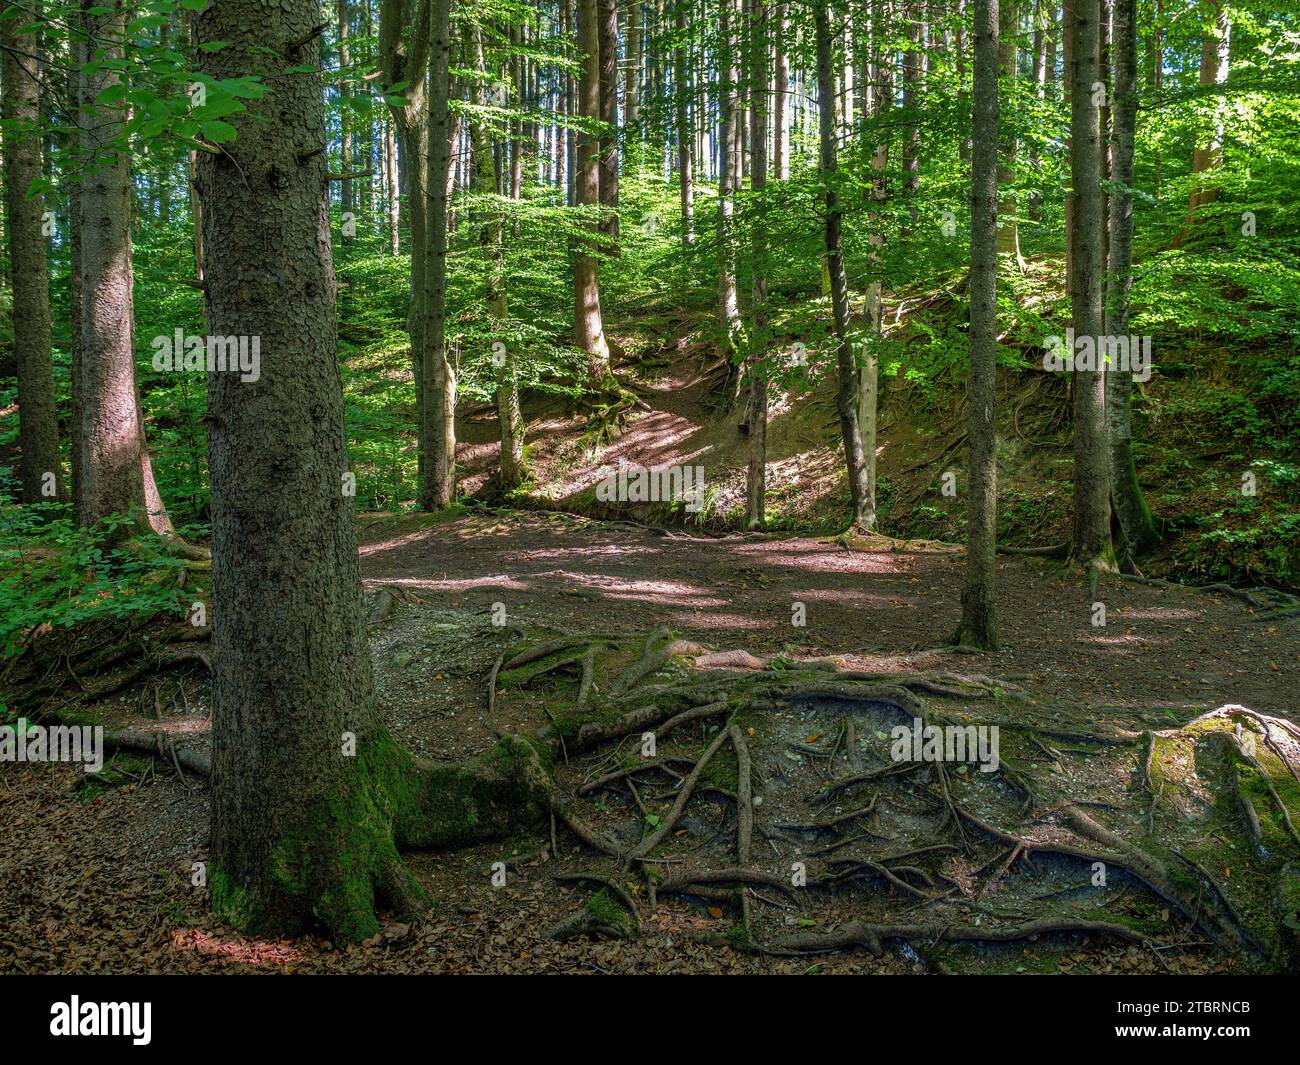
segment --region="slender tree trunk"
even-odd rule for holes
[[[739,0],[719,0],[719,29],[722,54],[720,58],[719,85],[721,112],[721,160],[718,198],[719,300],[720,357],[732,368],[725,388],[727,400],[733,401],[738,397],[741,377],[737,361],[740,326],[736,279],[735,204],[740,178],[740,141],[739,134],[740,102],[738,88],[738,40]]]
[[[789,114],[790,62],[787,40],[790,33],[790,23],[787,2],[777,3],[774,26],[775,40],[775,75],[773,131],[774,177],[779,181],[788,180],[790,171]]]
[[[1229,72],[1230,16],[1223,0],[1201,0],[1205,14],[1198,82],[1203,90],[1225,85]],[[1222,160],[1222,147],[1225,129],[1225,111],[1221,101],[1216,99],[1214,106],[1214,119],[1208,140],[1193,150],[1192,175],[1204,174],[1218,168]],[[1218,188],[1194,177],[1186,221],[1175,242],[1175,247],[1181,247],[1189,236],[1198,209],[1216,201],[1218,197]]]
[[[432,0],[429,52],[430,63],[427,148],[425,269],[423,278],[424,304],[422,387],[427,451],[420,500],[421,509],[432,510],[449,506],[454,494],[456,376],[445,343],[446,309],[446,283],[449,193],[447,184],[451,150],[449,101],[450,87],[450,0]]]
[[[694,140],[690,120],[689,67],[688,60],[689,0],[676,0],[674,23],[678,36],[678,44],[674,51],[675,75],[675,93],[680,191],[684,245],[688,247],[694,244],[694,163],[693,154]]]
[[[766,212],[761,200],[767,181],[767,109],[771,77],[769,69],[769,10],[764,0],[756,0],[749,53],[754,91],[751,102],[751,186],[756,202],[752,225],[752,253],[753,257],[752,322],[749,349],[749,371],[748,436],[749,448],[746,525],[751,531],[765,526],[765,475],[769,385],[764,361],[767,351],[769,325],[767,268],[768,242],[765,220]]]
[[[595,388],[603,388],[611,383],[610,353],[603,329],[599,285],[599,262],[594,253],[594,238],[580,238],[575,241],[573,252],[575,343],[588,355],[588,383]],[[581,73],[578,89],[579,113],[592,121],[600,119],[600,62],[597,0],[578,0],[579,50],[581,54]],[[594,208],[601,202],[599,140],[586,128],[577,132],[576,155],[576,206]]]
[[[408,324],[417,424],[417,497],[421,495],[427,480],[426,461],[430,449],[424,387],[425,270],[427,263],[426,245],[427,137],[425,79],[431,21],[429,0],[420,0],[410,43],[404,39],[407,17],[404,0],[380,0],[379,50],[383,91],[389,102],[396,156],[396,184],[406,196],[411,255]],[[393,102],[399,94],[405,103]],[[396,212],[390,206],[390,223]]]
[[[619,140],[617,20],[617,0],[597,0],[598,40],[600,67],[599,89],[600,97],[600,118],[606,127],[600,138],[600,203],[608,209],[601,223],[601,230],[614,241],[618,240],[619,172],[620,163]],[[617,252],[612,246],[611,253]]]
[[[914,225],[919,215],[915,200],[919,187],[920,118],[919,114],[922,50],[925,33],[921,0],[911,0],[908,16],[908,35],[909,47],[903,57],[903,108],[909,112],[908,126],[902,161],[904,174],[903,187]],[[908,228],[904,226],[903,235],[907,236]]]
[[[496,338],[493,342],[493,362],[496,369],[496,401],[500,425],[500,479],[503,489],[514,489],[523,479],[523,440],[517,378],[516,354],[505,335],[508,316],[504,240],[504,214],[499,206],[483,209],[480,213],[480,244],[484,251],[486,300]],[[471,135],[475,166],[475,190],[486,204],[503,195],[501,184],[496,178],[489,130],[484,121],[471,121]],[[478,69],[486,70],[481,28],[475,24],[473,31],[475,55]],[[477,108],[483,104],[482,83],[476,79],[470,81],[471,104]]]
[[[968,398],[969,402],[968,537],[966,582],[962,595],[962,620],[956,641],[993,651],[997,646],[995,577],[996,569],[997,486],[995,444],[996,435],[997,257],[999,98],[999,66],[1005,71],[1005,53],[999,55],[999,33],[1008,23],[999,17],[999,0],[973,0],[974,55],[972,197]]]
[[[43,232],[44,196],[28,194],[33,183],[41,177],[40,78],[46,76],[40,32],[22,35],[18,30],[27,17],[21,14],[0,23],[3,45],[4,190],[12,288],[12,313],[18,382],[19,432],[21,498],[24,503],[53,502],[67,498],[60,453],[53,373],[46,240]]]
[[[817,76],[819,109],[820,165],[825,201],[825,257],[837,344],[838,391],[837,402],[851,498],[851,529],[869,530],[874,523],[874,495],[869,479],[868,463],[861,433],[859,396],[862,376],[851,335],[849,298],[843,251],[843,211],[840,200],[837,149],[833,52],[826,3],[818,0],[813,9],[816,38]]]
[[[1109,464],[1105,417],[1105,375],[1096,365],[1097,348],[1102,330],[1103,229],[1105,224],[1101,211],[1099,106],[1095,101],[1093,86],[1098,79],[1100,0],[1073,0],[1072,91],[1072,185],[1075,195],[1073,261],[1072,317],[1076,348],[1073,377],[1074,463],[1074,557],[1087,568],[1111,568],[1113,554],[1110,541]],[[1080,366],[1091,343],[1092,366]]]
[[[338,0],[337,7],[338,35],[338,59],[341,70],[338,90],[340,105],[340,171],[347,176],[353,170],[352,122],[350,112],[350,90],[347,80],[346,68],[350,65],[349,38],[349,6],[347,0]],[[353,179],[345,176],[340,183],[340,201],[341,213],[345,216],[354,212],[355,200]],[[343,240],[350,243],[349,227],[344,226]]]
[[[1114,13],[1115,72],[1113,170],[1115,189],[1110,202],[1110,244],[1105,333],[1112,337],[1127,336],[1132,278],[1134,143],[1137,107],[1137,0],[1115,0]],[[1123,540],[1123,552],[1131,558],[1148,551],[1159,540],[1154,521],[1138,482],[1132,446],[1131,407],[1132,375],[1110,366],[1107,376],[1106,412],[1110,451],[1112,504]]]
[[[1017,42],[1019,5],[1018,0],[999,0],[999,73],[1009,89],[1013,92],[1017,71]],[[1007,187],[998,205],[998,216],[997,252],[1014,256],[1017,266],[1021,266],[1017,213],[1019,208],[1014,188]],[[1012,133],[1004,133],[999,152],[998,183],[1002,186],[1012,186],[1016,179],[1017,140]]]
[[[384,148],[387,177],[386,189],[387,199],[389,250],[390,254],[395,257],[400,254],[400,200],[397,170],[396,145],[391,118],[384,123]]]
[[[138,525],[160,533],[170,533],[171,525],[156,489],[144,440],[135,370],[131,244],[131,181],[126,150],[116,147],[126,115],[123,103],[90,104],[120,79],[112,64],[121,59],[127,9],[121,0],[112,0],[101,14],[85,14],[86,28],[98,45],[91,45],[91,59],[111,64],[83,76],[81,96],[88,120],[82,132],[82,146],[87,161],[80,194],[81,365],[78,372],[82,424],[77,439],[77,513],[82,524],[91,525],[112,514],[134,513]]]
[[[625,124],[628,129],[635,129],[640,121],[642,72],[643,68],[641,56],[643,34],[642,3],[638,0],[632,0],[629,7],[626,41],[626,51],[627,55],[625,79]]]

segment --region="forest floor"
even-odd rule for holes
[[[362,569],[370,591],[388,590],[396,607],[371,630],[382,710],[393,735],[413,750],[450,759],[482,752],[502,732],[531,732],[546,724],[537,698],[503,698],[489,715],[482,683],[502,645],[488,619],[495,603],[504,603],[509,623],[534,631],[597,635],[618,643],[664,625],[705,648],[806,661],[832,655],[840,668],[906,677],[946,669],[1001,675],[1022,697],[999,714],[1027,713],[1060,729],[1163,730],[1226,703],[1297,721],[1300,622],[1266,622],[1231,596],[1104,582],[1096,597],[1107,604],[1106,627],[1093,627],[1087,585],[1049,562],[1019,559],[999,564],[999,621],[1006,650],[982,657],[935,649],[956,626],[963,559],[945,546],[752,535],[696,538],[557,514],[503,513],[452,517],[362,515]],[[1202,935],[1120,873],[1104,891],[1106,910],[1167,929],[1159,947],[1080,933],[1046,936],[1039,942],[889,949],[877,957],[854,949],[791,958],[737,950],[721,941],[733,923],[716,899],[662,895],[653,911],[640,902],[640,935],[625,940],[549,939],[543,934],[586,896],[554,876],[590,870],[590,857],[562,827],[555,855],[546,834],[406,859],[436,901],[427,919],[413,925],[388,921],[376,939],[341,951],[316,938],[266,942],[237,935],[208,916],[205,890],[191,886],[193,862],[205,859],[207,790],[158,763],[119,756],[118,786],[86,788],[82,772],[66,767],[0,767],[0,821],[10,842],[0,851],[0,969],[9,971],[640,972],[1206,972],[1239,970],[1241,958],[1207,946]],[[109,727],[152,728],[201,745],[208,725],[204,677],[182,669],[95,704]],[[1048,855],[1017,863],[1006,875],[957,902],[976,922],[1022,914],[1027,899],[1061,895],[1080,914],[1095,916],[1102,904],[1088,894],[1087,865]],[[1133,789],[1134,753],[1049,745],[1026,755],[1026,770],[1082,801],[1118,805]],[[814,744],[835,730],[805,710],[754,741],[767,799],[779,813],[790,779],[816,780]],[[792,913],[763,888],[768,931],[838,928],[861,912],[858,895],[837,892],[808,916]],[[731,830],[725,809],[719,821],[693,810],[678,830],[705,854]],[[1253,860],[1248,848],[1226,835],[1220,840],[1226,877],[1245,878]],[[875,891],[875,903],[902,921],[917,903]],[[782,842],[778,870],[810,845]],[[1190,814],[1173,806],[1159,815],[1170,831]],[[595,806],[617,826],[621,801]],[[492,886],[492,865],[508,865],[506,886]],[[558,687],[539,691],[542,704],[562,705]],[[794,603],[806,604],[807,625],[791,625]]]
[[[730,730],[696,719],[661,750],[661,765],[641,768],[626,743],[563,754],[556,783],[583,801],[582,817],[621,853],[633,851],[667,819],[673,831],[636,879],[562,826],[525,827],[517,839],[405,857],[435,903],[417,923],[388,918],[375,939],[342,950],[317,937],[258,941],[215,923],[194,865],[207,859],[208,788],[167,759],[118,753],[95,780],[70,767],[0,767],[0,971],[39,972],[1239,972],[1277,969],[1267,951],[1225,949],[1222,933],[1277,944],[1273,880],[1300,858],[1300,837],[1280,805],[1300,823],[1300,745],[1286,730],[1300,721],[1300,619],[1264,597],[1103,579],[1096,590],[1059,562],[999,556],[999,653],[973,656],[942,647],[958,624],[963,548],[934,540],[852,539],[778,530],[838,530],[844,485],[829,381],[774,401],[767,458],[773,533],[725,533],[742,503],[746,441],[715,401],[722,373],[698,321],[685,319],[646,342],[624,378],[643,403],[594,439],[584,410],[529,396],[530,511],[463,505],[439,515],[361,513],[358,524],[381,712],[392,735],[417,754],[449,760],[478,756],[505,734],[554,733],[583,706],[581,651],[593,651],[598,698],[612,714],[623,675],[666,628],[679,638],[623,697],[653,702],[659,690],[724,693]],[[206,751],[210,709],[201,651],[123,659],[93,674],[81,666],[122,633],[76,633],[40,659],[41,708],[102,721],[111,731],[166,735],[183,751]],[[903,384],[886,385],[879,453],[883,524],[902,534],[960,538],[963,501],[940,493],[940,474],[964,469],[959,390],[937,404]],[[998,461],[1015,474],[1002,485],[1003,523],[1015,543],[1051,544],[1068,535],[1070,447],[1060,380],[1007,380]],[[886,736],[914,712],[928,721],[1002,723],[1002,772],[888,767]],[[1222,506],[1220,485],[1193,461],[1194,424],[1167,416],[1150,499],[1170,522]],[[600,504],[591,486],[621,460],[644,467],[703,464],[710,493],[704,514],[684,514],[680,504]],[[489,412],[465,410],[458,420],[463,491],[490,498],[497,425]],[[610,915],[611,890],[558,878],[590,875],[626,893],[639,927],[625,938],[550,935],[574,911]],[[1211,734],[1246,725],[1278,756],[1271,789],[1248,794],[1251,769]],[[709,881],[737,864],[741,745],[753,759],[752,883]],[[1079,835],[1080,810],[1142,845],[1147,859]],[[856,921],[910,928],[876,951],[870,931],[835,944]],[[813,894],[789,895],[791,862],[805,862]],[[553,642],[566,647],[512,671],[507,660]],[[1169,544],[1146,573],[1183,576]],[[689,764],[699,766],[696,796],[674,813]],[[1225,704],[1266,716],[1198,720]],[[698,760],[731,732],[733,745],[706,768]],[[1089,856],[1105,854],[1113,868],[1099,886]],[[762,685],[788,693],[757,701],[736,693]],[[975,941],[983,929],[1016,932],[1015,942]],[[818,678],[858,687],[827,697]],[[880,778],[840,787],[878,762]],[[176,640],[159,618],[145,633]]]

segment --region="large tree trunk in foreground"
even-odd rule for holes
[[[43,76],[40,33],[19,35],[20,21],[8,18],[0,26],[5,47],[3,58],[3,115],[6,125],[3,149],[7,234],[10,255],[14,349],[18,378],[19,433],[21,496],[24,503],[61,500],[65,495],[59,447],[51,348],[47,255],[43,231],[44,196],[28,194],[33,182],[41,176],[41,132],[38,77]]]
[[[1134,142],[1137,108],[1137,68],[1136,0],[1115,0],[1114,17],[1115,81],[1113,152],[1113,177],[1116,185],[1110,199],[1110,235],[1105,333],[1109,336],[1126,336],[1128,332],[1132,277]],[[1131,557],[1148,551],[1159,539],[1154,522],[1138,482],[1132,446],[1131,407],[1132,375],[1112,366],[1107,374],[1106,414],[1110,454],[1112,503],[1123,539],[1124,552]]]
[[[1105,424],[1105,375],[1095,364],[1102,326],[1103,232],[1105,220],[1101,212],[1099,105],[1094,101],[1093,86],[1098,78],[1099,0],[1073,0],[1071,151],[1072,183],[1075,198],[1072,249],[1072,319],[1076,344],[1073,376],[1074,490],[1073,556],[1086,567],[1110,568],[1113,554],[1110,541],[1109,462]],[[1081,370],[1078,363],[1092,345],[1093,366]]]
[[[969,405],[968,536],[966,581],[962,596],[962,620],[956,641],[992,650],[997,646],[995,607],[997,481],[996,476],[995,436],[998,234],[997,173],[999,110],[999,0],[974,0],[974,52],[972,194],[969,355],[968,393]]]
[[[113,146],[121,134],[125,113],[122,102],[91,106],[106,89],[119,83],[119,74],[103,66],[92,74],[83,74],[80,94],[85,110],[81,144],[87,157],[79,194],[80,226],[80,365],[76,372],[81,422],[76,439],[76,507],[80,522],[88,526],[112,514],[134,513],[139,527],[167,534],[172,528],[156,489],[144,441],[135,371],[132,268],[130,228],[131,184],[127,153]],[[105,14],[85,16],[86,28],[101,45],[90,47],[91,60],[120,61],[127,9],[119,3]]]
[[[866,530],[874,524],[874,500],[860,424],[860,395],[862,372],[858,365],[850,330],[849,296],[844,261],[842,225],[843,211],[840,202],[834,99],[834,80],[829,20],[825,4],[819,0],[814,7],[818,85],[821,177],[825,188],[825,251],[837,345],[838,384],[837,401],[851,500],[851,528]]]
[[[603,329],[599,287],[599,262],[594,253],[593,238],[580,238],[574,241],[573,256],[575,344],[588,355],[588,385],[602,389],[611,383],[610,353]],[[579,114],[586,119],[598,120],[600,116],[600,68],[597,0],[578,0],[577,9],[579,48],[581,65],[577,88]],[[575,165],[575,204],[580,207],[593,207],[600,202],[600,175],[599,140],[586,127],[576,132]]]
[[[507,740],[480,767],[423,767],[395,743],[378,723],[356,546],[352,498],[345,490],[347,455],[335,329],[335,282],[328,224],[322,85],[319,73],[284,75],[285,64],[319,68],[318,6],[309,0],[218,0],[197,19],[199,42],[226,41],[227,48],[203,54],[204,72],[218,78],[259,75],[271,92],[231,119],[238,134],[225,153],[203,155],[199,175],[208,251],[208,301],[213,330],[222,335],[260,335],[263,360],[259,381],[244,383],[233,373],[208,375],[213,544],[213,758],[210,884],[217,913],[244,931],[281,935],[319,926],[343,942],[374,934],[377,904],[408,914],[422,903],[422,890],[401,863],[397,848],[447,845],[495,835],[537,810],[536,755],[527,745]]]

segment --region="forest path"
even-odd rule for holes
[[[362,515],[360,523],[363,576],[368,586],[402,588],[438,606],[487,610],[503,602],[511,619],[570,631],[625,635],[665,625],[714,648],[805,656],[838,655],[852,668],[886,672],[931,669],[947,664],[992,674],[1025,674],[1025,689],[1036,698],[1073,704],[1088,719],[1139,727],[1185,721],[1205,710],[1230,702],[1299,720],[1300,624],[1294,619],[1262,624],[1248,607],[1233,598],[1105,580],[1095,597],[1106,605],[1106,626],[1093,627],[1092,599],[1084,582],[1036,559],[999,560],[999,629],[1005,648],[990,662],[938,649],[957,625],[964,568],[962,554],[941,545],[897,544],[882,540],[852,551],[829,539],[748,535],[698,538],[550,513],[507,513],[458,517],[429,524],[426,518]],[[796,602],[806,606],[806,626],[791,624]]]

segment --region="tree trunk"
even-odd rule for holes
[[[784,1],[776,5],[774,30],[775,36],[775,80],[773,126],[774,175],[777,181],[789,180],[790,151],[788,127],[789,117],[790,62],[787,42],[790,31],[790,22],[787,5]]]
[[[419,502],[422,509],[431,510],[449,506],[454,493],[456,379],[446,348],[446,281],[449,195],[447,181],[451,155],[449,103],[450,83],[450,0],[432,0],[429,54],[430,63],[427,154],[425,266],[423,280],[423,327],[422,376],[424,427],[427,451]]]
[[[353,161],[351,118],[349,111],[350,103],[350,90],[348,85],[346,69],[350,64],[349,44],[349,8],[347,0],[338,0],[337,7],[338,35],[338,58],[340,69],[339,93],[340,109],[340,171],[347,176],[352,171]],[[340,183],[340,204],[344,224],[350,220],[345,216],[354,212],[355,203],[353,179],[345,176]],[[342,234],[344,242],[351,242],[350,228],[345,225]]]
[[[598,42],[600,65],[599,89],[600,99],[600,118],[606,127],[600,138],[600,202],[608,210],[601,223],[601,229],[611,240],[617,241],[619,234],[619,154],[617,16],[617,0],[597,0]],[[615,254],[616,248],[611,247],[610,252]]]
[[[1098,80],[1099,0],[1073,0],[1071,167],[1074,204],[1072,321],[1076,346],[1073,379],[1074,461],[1074,509],[1073,552],[1076,559],[1088,568],[1111,568],[1113,555],[1110,538],[1109,465],[1105,420],[1105,375],[1094,362],[1102,329],[1102,232],[1105,222],[1101,215],[1099,106],[1094,100],[1093,84]],[[1089,342],[1093,353],[1093,366],[1080,368],[1080,352],[1086,356]]]
[[[924,11],[919,0],[912,0],[908,13],[907,35],[908,49],[903,54],[903,109],[908,112],[907,137],[903,144],[903,194],[908,203],[914,225],[918,216],[916,195],[921,186],[921,117],[918,112],[921,105],[921,55],[925,34]],[[904,225],[902,235],[906,237],[910,229]]]
[[[764,0],[755,0],[749,52],[753,92],[751,116],[751,186],[756,202],[752,225],[753,278],[752,283],[752,324],[749,348],[749,379],[748,428],[749,458],[748,462],[746,526],[753,531],[765,526],[765,473],[769,386],[764,360],[767,353],[769,319],[766,270],[768,254],[764,204],[760,201],[767,182],[767,113],[770,83],[769,64],[769,11]]]
[[[731,367],[725,389],[726,399],[733,402],[738,397],[741,377],[737,360],[740,329],[736,276],[735,203],[739,182],[740,158],[738,72],[738,40],[739,0],[719,0],[719,29],[722,52],[719,63],[719,86],[721,113],[721,160],[718,198],[719,292],[719,355]]]
[[[125,117],[122,102],[90,106],[106,89],[119,83],[121,77],[112,67],[102,67],[91,74],[82,74],[81,96],[88,120],[82,131],[82,147],[88,159],[80,190],[80,224],[81,364],[77,372],[81,424],[77,437],[76,508],[81,524],[91,525],[112,514],[134,513],[136,526],[165,534],[172,528],[154,483],[149,456],[145,448],[135,371],[132,273],[130,233],[131,183],[127,152],[118,146]],[[91,59],[111,63],[121,60],[127,7],[116,0],[101,14],[85,14],[86,29],[99,44],[91,46]]]
[[[0,22],[3,44],[4,193],[10,262],[15,360],[17,364],[21,498],[24,503],[55,502],[66,498],[60,452],[53,371],[46,243],[43,228],[45,199],[42,195],[28,195],[32,184],[41,177],[40,78],[45,76],[40,33],[20,34],[21,16]]]
[[[1127,336],[1132,278],[1134,143],[1137,108],[1137,0],[1114,0],[1115,90],[1113,112],[1113,178],[1116,186],[1110,201],[1110,241],[1105,334],[1116,337]],[[1130,407],[1133,376],[1110,366],[1107,376],[1106,412],[1110,454],[1112,503],[1122,537],[1124,554],[1131,558],[1147,552],[1159,540],[1155,525],[1138,482],[1133,452]]]
[[[1005,53],[999,53],[1000,27],[1008,23],[999,17],[999,0],[973,0],[974,57],[970,306],[968,397],[969,402],[968,471],[968,540],[966,581],[962,596],[962,620],[956,641],[989,650],[997,648],[995,605],[997,494],[995,431],[997,319],[996,289],[998,256],[997,239],[998,198],[999,66],[1005,71]]]
[[[842,224],[843,212],[840,200],[836,136],[834,65],[828,13],[824,1],[814,4],[819,111],[820,165],[825,201],[825,252],[837,346],[838,387],[837,402],[851,498],[851,529],[869,530],[874,523],[874,495],[869,479],[867,458],[861,434],[859,397],[862,377],[850,332],[851,327],[848,289],[844,263]]]
[[[599,291],[599,262],[594,253],[594,238],[579,238],[574,241],[573,255],[575,342],[588,355],[588,383],[594,388],[603,388],[612,383],[609,348],[604,334]],[[600,62],[597,0],[577,0],[578,29],[581,70],[578,86],[578,109],[581,116],[594,121],[600,118]],[[576,206],[593,208],[601,202],[599,142],[588,126],[576,134],[575,198]]]
[[[694,140],[690,121],[688,65],[688,22],[689,0],[678,0],[674,15],[674,23],[678,36],[678,44],[674,53],[679,176],[684,246],[689,247],[694,244],[694,170],[693,150]]]
[[[1221,0],[1201,0],[1208,16],[1203,27],[1198,83],[1203,90],[1226,84],[1229,70],[1230,20],[1229,11]],[[1214,106],[1214,118],[1208,142],[1193,149],[1192,175],[1203,174],[1218,168],[1222,160],[1222,145],[1225,127],[1225,110],[1221,100],[1216,98]],[[1175,242],[1175,247],[1181,247],[1189,236],[1198,208],[1217,201],[1218,189],[1194,178],[1186,221]]]
[[[225,0],[204,10],[197,23],[200,42],[225,41],[228,48],[202,54],[203,72],[217,78],[259,76],[273,91],[230,119],[238,133],[227,154],[205,154],[199,169],[209,260],[209,307],[214,329],[226,335],[261,335],[265,360],[257,383],[219,372],[209,375],[213,558],[211,885],[214,906],[222,918],[253,934],[280,935],[321,927],[339,941],[356,942],[377,931],[376,905],[412,915],[423,902],[420,886],[400,862],[397,847],[437,846],[483,838],[534,819],[545,791],[534,786],[537,754],[518,740],[498,747],[482,768],[423,767],[392,741],[377,719],[351,499],[346,493],[347,454],[334,313],[335,283],[330,242],[324,156],[302,150],[325,140],[321,75],[283,72],[286,62],[318,69],[321,44],[312,34],[320,12],[310,0],[287,0],[275,7],[249,0]]]
[[[388,98],[397,156],[397,184],[406,196],[411,254],[408,323],[417,423],[417,494],[424,492],[429,444],[424,385],[424,277],[426,257],[427,126],[425,120],[427,105],[423,76],[428,56],[430,21],[430,0],[421,0],[409,46],[403,36],[407,18],[404,0],[382,0],[380,11],[379,48],[383,93]],[[399,92],[405,103],[391,102],[399,93],[394,86],[405,85]],[[397,213],[390,205],[390,220]]]
[[[626,43],[627,58],[625,80],[625,124],[628,129],[636,128],[640,120],[642,68],[641,50],[643,33],[642,26],[642,5],[640,0],[634,0],[630,5]]]
[[[484,252],[486,301],[494,332],[499,333],[492,345],[497,387],[496,394],[500,434],[500,480],[506,490],[518,487],[523,478],[523,439],[517,379],[516,353],[504,336],[508,317],[504,241],[504,214],[499,206],[480,209],[480,243]],[[475,170],[475,189],[483,203],[490,204],[504,192],[496,176],[489,129],[484,121],[470,120]],[[477,69],[486,71],[481,28],[474,24],[473,33]],[[482,82],[474,78],[470,83],[470,102],[476,109],[483,104]]]
[[[1013,93],[1017,70],[1018,0],[999,0],[999,74]],[[1017,219],[1018,203],[1014,189],[1008,187],[1002,195],[997,212],[999,226],[997,236],[997,252],[1014,256],[1017,266],[1022,266]],[[1012,186],[1016,179],[1017,139],[1010,133],[1006,133],[1000,146],[997,179],[1000,186]]]

